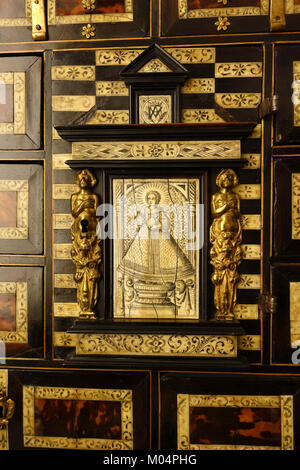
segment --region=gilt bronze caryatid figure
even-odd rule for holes
[[[13,400],[7,398],[5,391],[0,387],[0,430],[6,429],[9,423],[9,420],[13,417],[15,406],[15,404]]]
[[[237,268],[241,262],[242,258],[242,251],[241,247],[242,237],[240,206],[239,196],[232,189],[238,185],[238,179],[236,173],[231,169],[227,169],[220,172],[216,179],[216,183],[220,190],[212,196],[211,209],[213,220],[210,230],[210,241],[212,245],[210,252],[211,260],[214,270],[211,279],[214,286],[214,302],[216,309],[216,320],[234,320],[234,309],[236,304],[237,286],[239,279]]]
[[[74,278],[77,285],[77,301],[80,308],[79,318],[95,318],[94,310],[98,300],[99,292],[98,282],[100,277],[98,268],[101,261],[101,251],[96,233],[97,223],[96,211],[99,204],[99,198],[92,191],[96,183],[96,179],[89,170],[84,169],[76,173],[76,182],[80,190],[71,196],[71,212],[74,219],[71,229],[72,248],[71,255],[76,268]]]

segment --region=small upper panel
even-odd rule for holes
[[[251,32],[269,31],[269,0],[163,0],[161,3],[162,25],[161,36],[184,36],[210,34],[238,33]]]
[[[41,57],[35,56],[8,56],[0,58],[0,150],[14,149],[21,150],[41,148],[41,79],[42,61]]]
[[[139,37],[143,38],[149,36],[150,30],[150,0],[47,0],[39,0],[38,5],[32,4],[32,0],[1,0],[0,11],[0,42],[14,42],[18,41],[25,42],[35,40],[70,40],[112,38],[134,38]]]

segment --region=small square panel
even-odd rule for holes
[[[43,250],[43,169],[41,165],[19,164],[0,164],[0,253],[7,254],[41,254]]]
[[[28,343],[28,295],[27,288],[28,290],[27,282],[0,282],[0,338],[5,342]]]
[[[25,56],[20,57],[14,56],[12,57],[2,57],[0,60],[0,149],[37,149],[41,148],[40,137],[41,95],[41,57]],[[0,28],[1,26],[1,17],[0,19]]]
[[[43,341],[43,278],[43,269],[38,267],[0,267],[0,340],[5,344],[5,354],[7,358],[12,356],[16,357],[20,357],[30,349],[34,357],[41,357]]]
[[[139,124],[155,124],[172,123],[172,95],[139,95]]]

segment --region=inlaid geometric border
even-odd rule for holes
[[[0,292],[1,294],[5,293],[16,294],[16,331],[0,331],[0,340],[6,343],[28,343],[28,287],[27,282],[0,282]]]
[[[133,401],[132,390],[112,389],[95,389],[73,388],[57,387],[35,386],[25,386],[23,388],[23,435],[25,447],[52,448],[86,450],[133,450]],[[121,426],[122,440],[111,439],[77,438],[38,436],[35,433],[35,400],[40,398],[45,399],[58,399],[99,401],[100,400],[121,402]]]
[[[294,126],[300,126],[300,62],[298,61],[294,61],[293,64],[293,93],[294,121]],[[300,4],[299,6],[299,14],[300,12]]]
[[[272,396],[224,395],[199,395],[177,394],[177,441],[179,450],[293,450],[294,446],[293,413],[293,396],[289,395]],[[192,444],[190,441],[190,407],[208,407],[221,408],[228,407],[279,408],[281,411],[281,447],[265,446],[229,445],[220,445]]]
[[[261,7],[251,7],[247,6],[243,7],[230,7],[230,1],[228,6],[223,8],[205,8],[189,10],[188,7],[188,0],[178,0],[178,15],[179,19],[203,18],[225,16],[249,16],[268,15],[269,11],[269,0],[261,0]]]
[[[300,314],[299,310],[300,294],[300,282],[296,282],[290,281],[289,284],[289,288],[290,310],[290,342],[292,347],[300,346]]]
[[[150,356],[195,357],[237,357],[237,337],[233,336],[202,335],[150,334],[132,334],[77,334],[76,354],[81,355],[103,355],[107,354],[111,355]]]
[[[292,213],[292,239],[295,240],[299,240],[300,238],[300,173],[292,173],[292,208],[291,207]]]
[[[181,159],[195,159],[199,158],[204,159],[222,159],[226,158],[231,159],[236,159],[241,158],[241,154],[240,141],[231,140],[233,141],[168,141],[161,142],[149,141],[140,141],[124,142],[120,141],[114,142],[74,142],[72,145],[72,159],[105,159],[109,160],[128,159],[136,160]]]

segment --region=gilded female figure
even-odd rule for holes
[[[233,170],[228,169],[220,172],[217,178],[216,183],[220,190],[212,196],[211,210],[213,221],[210,231],[210,240],[212,244],[211,253],[211,263],[214,267],[214,271],[211,279],[215,287],[214,298],[215,306],[217,310],[216,317],[217,320],[234,320],[234,308],[236,304],[236,296],[237,284],[239,280],[239,275],[237,271],[237,267],[240,263],[242,258],[241,241],[242,230],[241,226],[240,203],[238,195],[232,190],[238,183],[238,178]]]
[[[77,301],[80,307],[80,317],[94,318],[94,311],[98,298],[98,281],[99,277],[98,265],[101,259],[101,253],[98,240],[96,234],[96,228],[97,224],[96,211],[99,204],[98,196],[92,192],[92,188],[96,185],[96,179],[89,170],[85,169],[80,171],[76,174],[76,182],[80,190],[71,196],[71,211],[74,221],[71,230],[72,247],[71,254],[76,270],[74,278],[77,285]]]

